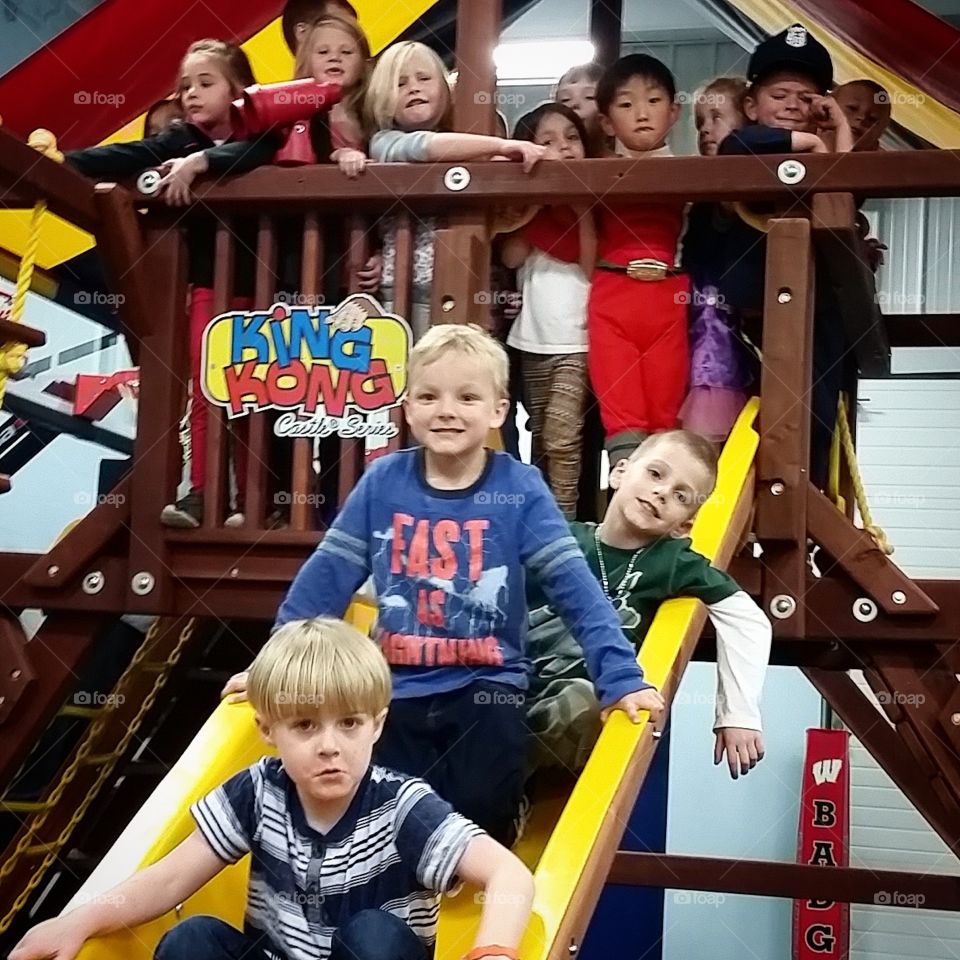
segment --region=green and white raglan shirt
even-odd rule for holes
[[[762,611],[728,574],[711,566],[706,558],[692,549],[689,538],[665,538],[648,545],[637,557],[626,598],[614,602],[627,636],[639,650],[661,602],[676,597],[694,597],[704,602],[717,634],[718,690],[714,727],[738,727],[761,730],[760,701],[772,636],[771,625]],[[532,701],[554,679],[587,677],[582,650],[534,584],[528,595],[528,655],[534,664],[529,696]],[[603,556],[611,595],[616,595],[635,551],[603,545]],[[601,579],[595,536],[596,524],[573,521],[569,526],[597,580]]]

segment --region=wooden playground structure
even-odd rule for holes
[[[432,310],[435,322],[489,322],[490,218],[494,209],[530,203],[730,200],[775,206],[767,237],[762,370],[755,444],[748,423],[723,454],[724,514],[710,520],[708,552],[755,596],[774,623],[773,663],[797,665],[953,852],[960,851],[960,581],[912,581],[853,520],[855,479],[845,470],[841,477],[842,510],[808,481],[813,285],[833,283],[862,374],[876,376],[888,369],[890,347],[960,343],[950,317],[879,316],[868,269],[857,254],[854,197],[960,197],[960,151],[916,151],[842,155],[604,160],[543,164],[529,176],[508,163],[374,165],[353,182],[332,167],[264,168],[231,180],[199,184],[196,200],[217,217],[215,295],[218,313],[231,305],[234,247],[229,224],[239,216],[257,221],[256,308],[272,304],[280,220],[296,219],[303,238],[299,294],[321,297],[331,231],[341,230],[351,288],[366,258],[370,226],[387,211],[398,216],[395,312],[404,317],[411,306],[412,216],[439,214]],[[99,503],[46,554],[0,553],[0,791],[8,784],[65,698],[103,623],[125,613],[159,615],[149,660],[164,663],[187,642],[195,620],[242,617],[270,623],[291,579],[324,532],[313,528],[308,495],[317,488],[310,440],[293,442],[290,528],[268,528],[270,430],[265,416],[251,417],[244,528],[224,530],[229,481],[228,428],[222,413],[210,416],[204,524],[194,532],[167,530],[158,521],[180,478],[179,424],[189,375],[185,329],[186,250],[180,216],[126,184],[95,184],[38,153],[0,128],[0,207],[29,208],[42,199],[51,213],[95,235],[141,380],[134,460],[110,502]],[[955,878],[905,872],[617,851],[620,837],[656,747],[646,727],[635,735],[610,723],[584,776],[610,762],[624,765],[592,811],[588,838],[572,857],[546,842],[541,861],[560,878],[546,884],[535,956],[570,957],[579,945],[605,882],[871,904],[880,889],[909,889],[923,895],[927,908],[960,910],[960,885]],[[34,805],[6,804],[24,823],[0,858],[0,934],[8,927],[68,841],[82,800],[103,783],[105,766],[122,752],[122,727],[132,721],[152,688],[143,677],[124,707],[90,710],[100,740]],[[459,3],[455,129],[487,133],[494,119],[495,78],[490,52],[500,31],[499,3]],[[704,612],[670,601],[646,643],[662,667],[668,702],[701,642]],[[321,483],[340,504],[363,471],[363,441],[340,440]],[[40,345],[44,333],[0,320],[0,344]],[[39,634],[28,644],[17,617],[24,608],[42,608],[47,615]],[[574,823],[586,801],[576,787],[555,829]],[[819,578],[810,570],[808,540],[830,558]],[[883,715],[848,674],[859,668],[883,706]],[[751,531],[763,550],[759,557],[739,549]],[[831,266],[826,276],[814,275],[817,250]],[[619,50],[608,34],[600,49]]]

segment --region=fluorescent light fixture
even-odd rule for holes
[[[589,62],[594,58],[595,50],[593,43],[588,40],[564,39],[506,42],[498,45],[493,53],[499,82],[535,81],[554,82],[570,67]]]

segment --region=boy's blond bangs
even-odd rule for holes
[[[408,362],[408,383],[414,384],[421,368],[437,360],[448,352],[457,352],[474,360],[489,373],[497,399],[506,398],[508,394],[509,372],[509,361],[502,345],[478,326],[473,324],[438,324],[431,327],[410,351]]]
[[[323,714],[341,716],[360,714],[375,716],[388,706],[392,694],[389,668],[378,646],[358,630],[343,621],[325,618],[286,623],[268,640],[255,659],[248,675],[248,698],[256,711],[265,721],[274,722]]]
[[[399,79],[408,61],[418,53],[428,58],[446,87],[447,95],[447,107],[438,125],[438,130],[448,130],[452,119],[452,92],[449,75],[443,62],[434,50],[422,43],[415,41],[405,41],[391,45],[378,59],[369,80],[363,111],[365,126],[370,133],[393,128],[399,90]]]

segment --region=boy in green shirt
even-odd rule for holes
[[[714,446],[697,434],[682,429],[654,434],[611,470],[610,485],[615,491],[601,525],[573,522],[570,529],[620,617],[625,632],[639,650],[660,603],[673,597],[695,597],[704,602],[717,633],[718,691],[716,706],[714,763],[726,756],[732,778],[750,771],[763,756],[759,703],[772,634],[769,621],[753,600],[729,577],[692,549],[688,537],[697,511],[713,491],[718,463]],[[533,668],[528,698],[528,724],[533,734],[531,760],[533,770],[556,765],[577,771],[585,764],[601,728],[601,711],[586,671],[581,649],[534,585],[528,598],[528,649]]]

